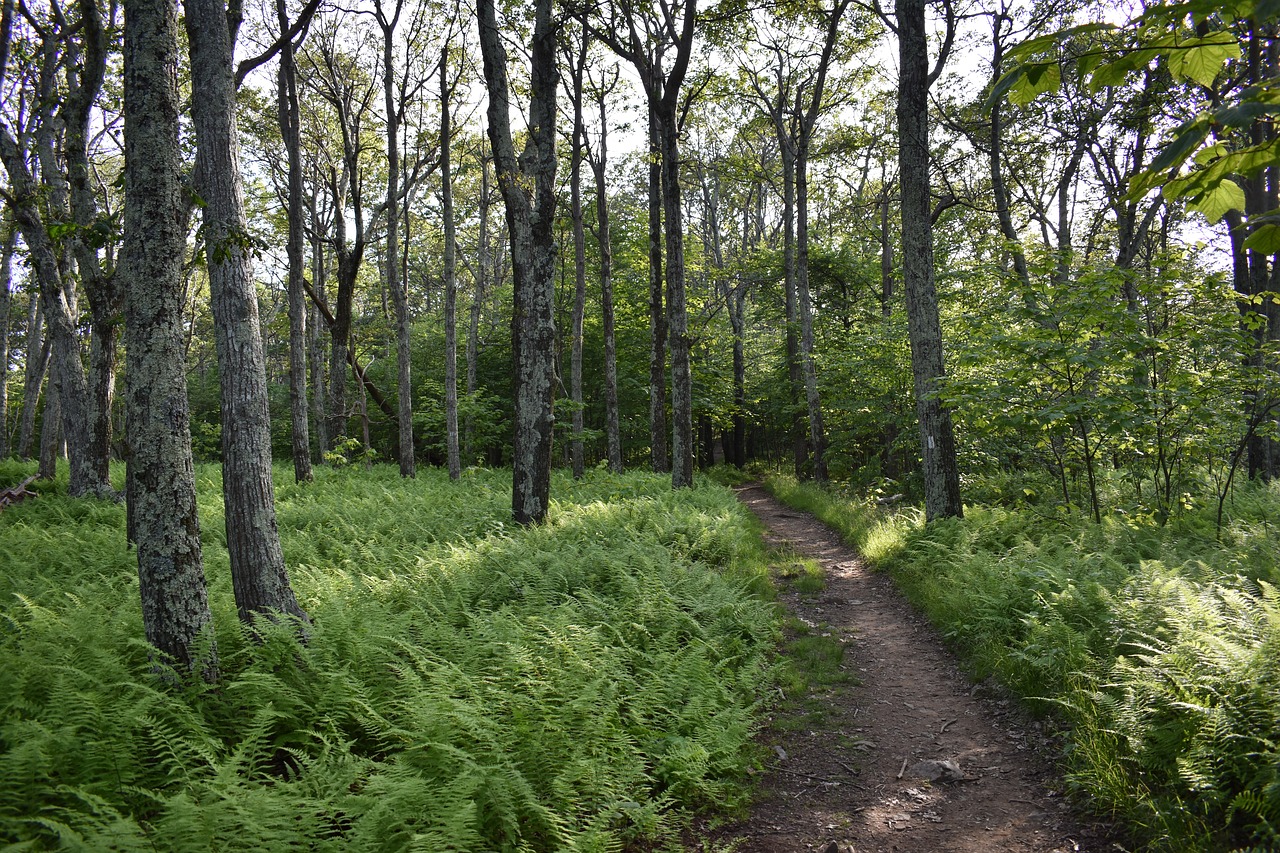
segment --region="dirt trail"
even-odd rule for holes
[[[713,830],[710,847],[753,853],[817,850],[821,853],[870,853],[874,851],[1014,851],[1035,853],[1114,850],[1104,831],[1077,817],[1056,789],[1054,770],[1035,750],[1045,737],[1007,701],[968,683],[932,628],[903,599],[886,576],[873,573],[835,533],[811,517],[787,508],[755,486],[739,489],[739,498],[765,522],[768,540],[820,561],[827,586],[817,594],[784,593],[782,602],[802,621],[848,643],[843,665],[858,680],[822,696],[821,730],[788,731],[776,725],[763,734],[775,756],[749,820]],[[921,777],[941,772],[945,778],[931,782]],[[962,778],[946,782],[956,765]]]

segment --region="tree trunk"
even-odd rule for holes
[[[400,475],[407,478],[416,476],[415,445],[413,431],[413,408],[411,374],[410,323],[406,284],[400,277],[399,218],[400,207],[398,198],[400,179],[399,129],[400,121],[395,94],[394,32],[403,3],[396,0],[394,15],[388,21],[380,0],[375,0],[376,17],[383,33],[383,89],[386,118],[386,238],[385,279],[394,306],[397,368],[397,389],[398,456]],[[447,110],[441,124],[447,124]]]
[[[308,346],[311,387],[312,420],[315,425],[317,458],[322,461],[331,447],[331,438],[329,430],[324,357],[321,329],[325,327],[324,312],[320,304],[311,305],[311,321],[308,326]],[[311,214],[312,222],[312,258],[311,262],[313,286],[312,291],[316,297],[323,299],[325,292],[326,266],[313,197]]]
[[[571,335],[570,393],[572,404],[572,436],[570,444],[572,473],[575,479],[581,479],[585,472],[583,431],[585,427],[583,387],[583,362],[586,279],[585,231],[582,198],[582,166],[585,129],[583,110],[583,72],[587,57],[587,38],[583,36],[575,63],[571,63],[572,89],[569,93],[573,108],[573,125],[570,156],[570,215],[574,252],[574,300]]]
[[[51,356],[52,369],[46,393],[44,411],[42,420],[37,477],[41,480],[53,480],[56,476],[56,468],[57,460],[62,453],[63,447],[61,391],[54,378],[57,372],[56,356]]]
[[[801,397],[804,387],[800,351],[797,289],[796,284],[795,218],[795,161],[794,150],[790,137],[786,134],[780,112],[775,119],[783,169],[783,222],[784,244],[783,254],[789,414],[789,427],[792,441],[794,473],[798,480],[808,479],[808,447],[801,419]]]
[[[112,494],[109,482],[103,478],[99,462],[91,457],[89,388],[68,296],[63,287],[63,276],[48,230],[37,206],[37,198],[41,193],[16,142],[7,129],[0,128],[0,156],[8,172],[15,220],[21,230],[28,249],[28,262],[39,288],[51,345],[51,388],[57,387],[59,399],[60,425],[66,441],[70,466],[68,493],[72,496],[103,496]]]
[[[825,454],[826,440],[817,377],[813,312],[809,282],[808,180],[807,175],[808,153],[808,136],[803,134],[796,160],[797,227],[796,232],[796,283],[799,310],[801,363],[809,426],[809,441],[813,459],[812,476],[817,483],[825,483],[828,478]]]
[[[448,78],[448,45],[442,50],[440,66],[441,102],[440,157],[442,214],[444,234],[444,249],[445,379],[446,451],[450,480],[460,480],[461,470],[458,412],[457,327],[456,227],[453,194],[451,157],[452,131],[450,108],[450,88]]]
[[[481,151],[481,188],[479,202],[479,247],[474,291],[469,317],[466,357],[466,389],[469,400],[474,403],[477,386],[477,371],[480,346],[479,329],[483,305],[486,298],[490,261],[489,238],[489,160]],[[475,463],[478,449],[474,447],[474,417],[469,409],[464,425],[464,452],[469,465]]]
[[[29,460],[31,447],[35,431],[35,420],[51,354],[51,342],[44,334],[44,327],[42,305],[38,293],[33,292],[30,297],[27,321],[28,353],[24,376],[24,391],[17,446],[17,457],[22,460]]]
[[[607,119],[605,94],[602,90],[597,102],[600,115],[600,142],[598,156],[591,162],[596,186],[597,239],[599,246],[599,266],[605,359],[605,394],[607,451],[610,470],[617,475],[623,472],[617,370],[617,356],[613,286],[611,235],[606,183],[607,163]]]
[[[899,129],[903,264],[914,385],[924,467],[926,521],[962,514],[955,441],[950,413],[937,397],[938,383],[945,373],[939,310],[934,276],[929,168],[928,103],[929,74],[924,18],[925,0],[896,0],[900,54],[900,76],[897,111]]]
[[[661,134],[658,117],[652,103],[649,112],[649,171],[648,175],[649,301],[651,336],[650,365],[650,438],[652,470],[657,473],[670,472],[671,466],[667,443],[666,396],[666,350],[668,338],[668,322],[663,293],[663,255]]]
[[[517,160],[510,127],[510,105],[506,61],[493,0],[477,0],[484,71],[489,97],[489,135],[507,215],[515,287],[513,329],[514,375],[513,515],[517,523],[528,524],[544,521],[548,508],[554,420],[553,409],[555,338],[553,317],[555,264],[555,131],[557,83],[555,26],[552,16],[552,0],[537,0],[531,50],[529,133],[523,155]]]
[[[286,38],[281,51],[278,76],[278,119],[287,155],[288,185],[287,213],[288,219],[287,255],[288,259],[289,371],[292,453],[296,483],[309,482],[314,478],[312,473],[306,377],[307,365],[306,332],[307,300],[304,288],[304,224],[300,108],[297,91],[296,68],[292,40]],[[289,29],[285,0],[277,0],[276,7],[280,33],[287,33]]]
[[[187,0],[185,6],[192,81],[192,110],[197,149],[196,183],[203,201],[204,230],[222,394],[223,485],[227,542],[234,593],[240,618],[249,624],[259,617],[291,617],[306,622],[289,582],[281,549],[275,513],[271,461],[270,428],[264,358],[259,330],[257,301],[251,267],[236,137],[232,23],[221,0]]]
[[[4,235],[0,244],[0,459],[8,458],[11,452],[8,425],[8,399],[7,390],[9,375],[9,333],[12,298],[11,284],[12,258],[15,247],[16,232],[13,225],[7,219],[4,223]]]
[[[179,141],[177,6],[160,0],[127,0],[125,12],[125,231],[119,276],[126,292],[127,402],[127,435],[131,449],[128,462],[130,526],[136,541],[144,629],[148,642],[180,671],[197,672],[211,682],[219,676],[202,560],[190,434],[184,351],[182,269],[186,237]]]
[[[683,234],[683,207],[681,197],[677,117],[673,102],[670,110],[664,109],[659,117],[662,147],[662,180],[666,253],[666,284],[668,331],[671,353],[672,395],[672,482],[674,488],[693,487],[694,444],[690,353],[691,343],[688,331]]]
[[[884,195],[880,201],[881,273],[881,305],[882,317],[887,320],[891,317],[894,286],[893,269],[893,242],[891,238],[889,219],[889,188],[886,184],[882,189]]]

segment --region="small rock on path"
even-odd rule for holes
[[[826,588],[819,594],[782,593],[782,601],[797,617],[848,643],[843,665],[857,680],[822,697],[821,730],[786,731],[774,725],[763,734],[773,760],[747,820],[707,831],[699,849],[748,853],[915,851],[1070,853],[1113,849],[1107,830],[1077,816],[1061,795],[1053,767],[1036,751],[1046,738],[1006,699],[985,696],[964,678],[934,630],[905,601],[887,576],[875,573],[826,526],[777,502],[757,485],[739,489],[739,498],[765,522],[768,542],[818,560],[824,568]]]

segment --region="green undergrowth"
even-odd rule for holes
[[[1274,522],[1280,515],[1280,492],[1274,487],[1242,486],[1231,503],[1231,520],[1217,536],[1213,508],[1193,510],[1165,526],[1117,515],[1098,525],[1079,515],[1027,507],[967,506],[965,518],[925,524],[916,508],[888,514],[872,504],[774,475],[767,483],[773,493],[793,506],[815,512],[896,579],[903,590],[937,625],[977,679],[994,677],[1061,727],[1069,784],[1094,810],[1118,818],[1145,849],[1175,851],[1280,848],[1280,540]]]
[[[142,635],[135,564],[123,541],[124,507],[45,494],[0,512],[0,848],[81,850],[608,851],[639,838],[661,846],[696,809],[731,807],[745,796],[744,778],[760,758],[749,742],[777,675],[769,659],[780,635],[757,527],[727,490],[710,484],[674,493],[663,477],[592,472],[581,484],[557,475],[548,522],[530,530],[509,524],[510,472],[469,471],[459,484],[430,469],[405,482],[391,467],[318,469],[316,483],[300,486],[278,468],[280,531],[295,588],[313,623],[308,646],[265,624],[260,645],[236,622],[223,539],[218,468],[198,468],[202,532],[222,681],[167,691],[152,676]],[[27,467],[0,462],[0,486],[22,479]]]

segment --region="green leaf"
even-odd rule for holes
[[[1256,227],[1244,243],[1244,248],[1266,254],[1273,254],[1280,253],[1280,225],[1272,224],[1264,224]]]
[[[1009,90],[1021,81],[1025,73],[1025,68],[1020,65],[1002,75],[993,87],[991,92],[984,103],[984,109],[989,109],[1009,92]]]
[[[1153,173],[1159,173],[1180,165],[1191,152],[1198,148],[1210,131],[1210,124],[1203,116],[1182,125],[1178,130],[1174,138],[1160,153],[1148,169]]]
[[[1228,60],[1240,58],[1239,42],[1230,33],[1219,32],[1200,38],[1189,39],[1167,51],[1169,70],[1177,80],[1191,80],[1205,87],[1211,86]]]
[[[1232,180],[1225,179],[1194,200],[1191,204],[1191,208],[1200,212],[1212,223],[1217,223],[1229,210],[1243,210],[1245,203],[1244,194],[1242,188]]]
[[[1028,65],[1021,80],[1014,85],[1010,93],[1010,99],[1012,103],[1021,106],[1027,105],[1040,95],[1057,90],[1061,83],[1061,71],[1057,63],[1045,63],[1047,64]]]
[[[1095,92],[1107,87],[1119,85],[1123,83],[1127,75],[1137,68],[1136,54],[1127,54],[1115,60],[1100,65],[1095,69],[1090,77],[1090,89]]]

